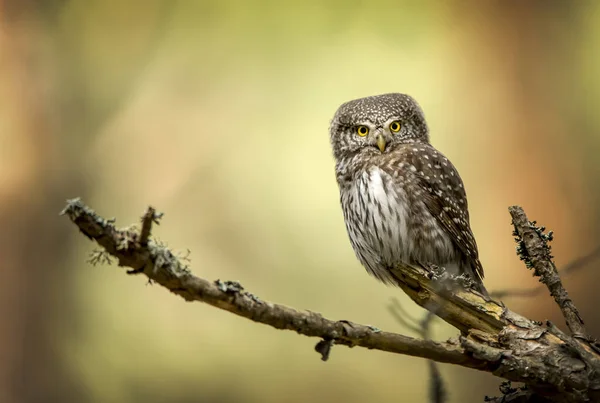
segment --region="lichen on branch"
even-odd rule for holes
[[[142,218],[141,230],[131,227],[119,229],[115,225],[115,221],[103,219],[79,199],[69,200],[63,212],[84,235],[102,247],[104,252],[94,252],[93,262],[105,263],[110,255],[117,260],[119,266],[129,267],[128,274],[143,274],[152,282],[189,301],[200,301],[248,319],[279,329],[292,330],[303,335],[320,339],[316,349],[324,360],[329,358],[333,345],[355,346],[429,359],[436,362],[453,364],[488,372],[507,380],[525,383],[528,388],[525,394],[539,400],[551,398],[553,402],[584,402],[600,400],[600,359],[597,346],[587,338],[577,311],[561,283],[547,246],[550,237],[529,221],[520,207],[510,207],[521,252],[560,305],[572,335],[567,335],[550,323],[542,324],[512,312],[501,303],[487,299],[468,289],[446,289],[437,285],[426,270],[413,267],[402,268],[403,282],[400,286],[415,302],[460,330],[461,334],[457,339],[443,342],[414,338],[343,320],[329,320],[318,313],[296,309],[264,300],[249,292],[238,281],[210,281],[193,275],[186,263],[164,245],[151,239],[152,224],[157,224],[162,216],[150,207]]]

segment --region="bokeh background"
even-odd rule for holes
[[[145,402],[426,402],[428,385],[427,364],[424,360],[355,348],[335,347],[327,364],[312,350],[316,340],[272,329],[198,303],[188,303],[113,265],[93,266],[86,261],[95,246],[79,234],[66,218],[57,216],[68,198],[80,196],[101,214],[124,226],[137,222],[148,203],[167,213],[154,235],[183,253],[189,248],[192,271],[206,278],[237,280],[262,298],[406,334],[385,308],[394,295],[417,318],[423,312],[396,289],[387,288],[368,277],[354,257],[344,230],[328,141],[328,124],[339,104],[353,98],[393,91],[407,92],[419,100],[428,118],[433,143],[453,160],[465,182],[470,201],[472,225],[479,244],[489,290],[535,287],[536,281],[515,256],[507,205],[521,204],[532,217],[555,231],[554,252],[560,267],[598,246],[600,179],[600,1],[340,1],[0,0],[0,285],[0,402]],[[451,366],[441,366],[452,402],[482,401],[485,394],[496,394],[500,380],[489,375]],[[596,262],[564,280],[592,332],[600,336]],[[528,317],[563,321],[546,292],[534,298],[506,298],[508,306]],[[439,322],[434,326],[435,339],[444,340],[457,332]]]

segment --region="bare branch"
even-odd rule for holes
[[[189,301],[200,301],[249,319],[279,329],[292,330],[304,335],[321,339],[316,348],[324,359],[328,358],[333,344],[356,346],[429,359],[437,362],[454,364],[491,373],[508,380],[526,383],[533,394],[552,398],[552,402],[586,402],[600,400],[600,360],[597,349],[590,343],[564,334],[554,327],[529,320],[509,310],[503,304],[487,300],[471,290],[441,287],[431,273],[422,268],[404,267],[395,273],[403,290],[416,302],[460,330],[462,334],[457,340],[444,342],[417,339],[342,320],[336,321],[330,320],[315,312],[304,311],[262,300],[245,290],[238,282],[217,280],[213,282],[194,276],[183,262],[167,248],[149,238],[144,246],[141,233],[134,228],[117,229],[113,221],[103,219],[78,199],[70,200],[63,211],[85,236],[95,241],[117,260],[119,265],[131,268],[128,273],[142,273],[154,282]],[[541,252],[529,249],[529,233],[524,232],[522,236],[532,267],[548,258],[546,249]],[[151,209],[142,222],[142,232],[150,234]],[[525,219],[528,229],[535,230]],[[557,286],[552,281],[548,287]]]
[[[398,323],[402,326],[418,335],[419,335],[423,338],[427,338],[424,333],[424,330],[419,321],[413,317],[405,310],[400,302],[397,298],[392,298],[388,309],[391,314]]]
[[[428,361],[429,371],[429,376],[430,380],[429,385],[429,396],[431,403],[443,403],[447,401],[447,394],[444,382],[438,367],[438,364],[434,361],[430,360]]]
[[[600,257],[600,245],[598,247],[587,254],[576,259],[565,265],[562,269],[558,270],[559,275],[563,278],[587,266],[591,262]],[[508,297],[530,297],[535,296],[547,289],[544,285],[538,285],[538,286],[526,289],[507,289],[494,291],[490,293],[491,298],[502,299]]]
[[[544,235],[544,227],[537,227],[535,222],[530,222],[522,208],[518,206],[511,206],[509,210],[515,230],[514,232],[518,245],[517,249],[521,259],[525,261],[527,268],[534,268],[534,274],[540,277],[540,281],[547,287],[561,310],[565,319],[566,323],[573,335],[587,337],[587,333],[583,325],[583,321],[577,309],[563,286],[550,252],[550,247],[548,243],[552,240],[552,231]]]
[[[423,319],[419,321],[414,318],[403,308],[401,303],[397,298],[393,298],[388,308],[392,315],[401,325],[406,327],[420,335],[424,339],[430,339],[430,326],[432,321],[435,316],[432,312],[427,311]],[[447,401],[447,394],[443,379],[439,370],[438,365],[434,360],[428,360],[429,374],[429,397],[431,403],[443,403]]]
[[[489,364],[469,356],[458,343],[439,343],[427,340],[421,340],[398,334],[381,331],[372,327],[353,323],[348,321],[333,321],[325,318],[318,313],[307,311],[300,311],[290,307],[265,301],[248,292],[237,282],[219,280],[212,282],[193,275],[170,250],[151,241],[145,247],[141,243],[139,234],[129,229],[117,229],[112,222],[101,218],[78,199],[72,199],[63,211],[79,228],[81,232],[105,248],[108,253],[117,258],[120,266],[131,267],[130,273],[142,273],[152,280],[188,301],[200,301],[260,323],[266,324],[278,329],[293,330],[306,336],[321,338],[340,345],[356,346],[435,360],[439,362],[450,363],[477,369],[488,369]]]
[[[563,267],[564,268],[558,272],[563,276],[571,274],[576,271],[586,266],[587,264],[600,257],[600,245],[598,247],[586,255],[579,257]]]

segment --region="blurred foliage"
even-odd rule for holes
[[[427,363],[419,359],[337,347],[325,364],[312,349],[316,341],[267,328],[200,304],[188,304],[113,267],[90,267],[85,263],[93,247],[57,214],[66,198],[81,196],[104,216],[116,216],[120,225],[134,224],[148,203],[167,214],[154,234],[177,250],[191,250],[191,270],[206,278],[236,279],[259,297],[386,329],[405,333],[384,308],[390,297],[399,296],[415,315],[420,311],[396,289],[386,288],[367,276],[354,257],[344,230],[328,141],[328,123],[339,104],[352,98],[394,91],[410,93],[419,100],[429,120],[434,144],[452,159],[464,178],[469,197],[472,225],[480,247],[488,288],[527,287],[536,284],[516,258],[506,206],[521,203],[530,217],[556,231],[553,249],[560,266],[598,244],[599,204],[600,92],[600,4],[594,2],[516,1],[457,2],[411,1],[319,1],[64,0],[60,1],[0,0],[0,218],[5,225],[0,246],[4,279],[0,293],[0,402],[183,402],[427,401]],[[497,390],[498,378],[442,365],[452,402],[477,401]],[[600,317],[594,308],[596,272],[589,270],[566,282],[593,331],[600,335]],[[512,308],[532,318],[561,320],[549,297],[507,301]],[[433,337],[443,340],[456,331],[436,322]]]

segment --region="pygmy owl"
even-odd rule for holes
[[[487,296],[487,292],[482,282],[483,269],[479,259],[477,245],[470,227],[467,200],[463,183],[457,171],[450,161],[430,144],[428,129],[422,110],[412,97],[397,92],[353,100],[341,105],[333,118],[330,129],[330,138],[336,163],[336,176],[339,187],[344,219],[352,246],[359,260],[370,274],[387,284],[398,285],[393,268],[406,264],[429,268],[433,265],[444,268],[449,274],[469,276],[474,289]]]

